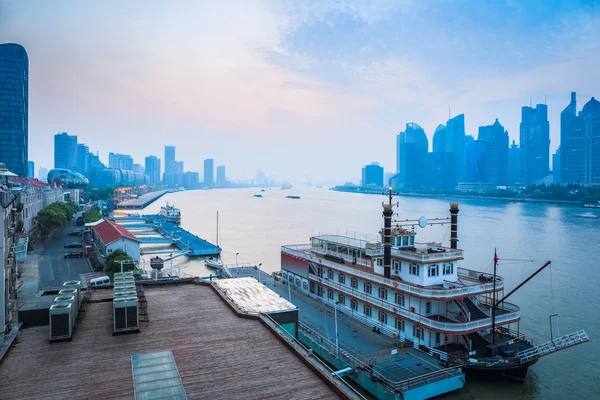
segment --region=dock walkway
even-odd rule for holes
[[[146,207],[163,196],[172,192],[169,190],[163,190],[161,191],[149,192],[142,195],[135,199],[126,200],[118,203],[117,209],[142,209]]]

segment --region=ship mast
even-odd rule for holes
[[[495,342],[495,321],[496,299],[496,286],[497,268],[498,258],[497,253],[495,248],[494,259],[493,282],[493,290],[492,294],[493,298],[492,303],[491,318],[492,320],[491,339],[492,346]]]
[[[393,203],[392,205],[393,195],[391,187],[388,194],[382,193],[388,197],[388,203],[382,202],[384,222],[384,277],[389,279],[391,276],[391,228],[393,212]]]

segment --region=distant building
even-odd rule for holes
[[[430,190],[447,191],[452,191],[456,189],[456,168],[455,153],[441,152],[434,152],[425,154],[425,164],[423,187]]]
[[[571,182],[569,174],[569,159],[571,155],[570,143],[572,136],[573,122],[577,116],[576,99],[576,92],[571,92],[571,101],[560,114],[560,145],[561,149],[560,156],[560,162],[559,181],[567,183]],[[556,176],[556,168],[553,161],[553,168]]]
[[[486,143],[479,141],[475,141],[465,146],[465,163],[464,167],[465,173],[463,183],[472,183],[476,182],[488,184],[486,177]]]
[[[107,168],[106,167],[101,161],[98,155],[97,154],[89,153],[89,157],[88,155],[89,161],[89,170],[90,172],[94,170],[103,169]]]
[[[109,168],[129,171],[133,171],[133,159],[130,155],[114,153],[110,152],[109,155]]]
[[[175,173],[183,174],[184,172],[184,162],[182,161],[177,161],[175,165],[176,169]]]
[[[465,127],[464,114],[460,114],[448,120],[446,126],[442,125],[439,125],[434,134],[433,143],[433,152],[441,152],[456,153],[456,175],[457,181],[462,181],[464,178],[464,165]]]
[[[522,184],[530,184],[548,175],[549,171],[550,141],[550,136],[547,105],[541,104],[537,104],[535,108],[526,106],[522,108],[522,121],[520,125],[520,134],[521,178],[520,180]]]
[[[82,174],[87,177],[89,176],[90,165],[89,154],[89,147],[84,144],[77,144],[77,166],[76,171]]]
[[[553,183],[561,183],[561,146],[559,146],[556,152],[552,155],[552,160]]]
[[[497,119],[493,125],[479,127],[478,140],[484,142],[487,147],[489,167],[487,173],[489,175],[487,179],[488,183],[495,183],[497,185],[507,185],[509,180],[509,162],[508,158],[509,146],[509,136],[507,132]]]
[[[134,173],[139,174],[145,175],[145,168],[141,164],[135,163],[137,164],[133,164],[133,171]]]
[[[35,163],[32,161],[28,161],[27,165],[28,165],[27,179],[28,178],[35,178]]]
[[[149,178],[149,183],[152,185],[158,185],[160,182],[161,160],[155,156],[149,156],[145,158],[145,173]]]
[[[188,188],[194,188],[199,186],[200,181],[199,174],[198,172],[193,172],[189,171],[182,174],[182,183],[183,187]]]
[[[177,173],[175,164],[176,163],[175,154],[176,149],[175,146],[165,146],[165,160],[164,173],[166,174]]]
[[[519,150],[520,152],[519,146],[515,144],[515,140],[513,140],[512,144],[509,149],[509,169],[508,184],[513,185],[518,182],[519,182],[520,178],[520,157]]]
[[[43,182],[47,182],[48,169],[43,167],[40,167],[38,171],[38,179]]]
[[[204,185],[208,187],[213,187],[215,182],[214,181],[214,160],[212,159],[205,159],[204,162]]]
[[[81,174],[77,172],[65,169],[60,168],[56,168],[49,171],[47,177],[48,183],[60,183],[64,187],[71,189],[80,188],[86,187],[89,183],[88,179]]]
[[[216,185],[218,186],[222,186],[226,184],[226,169],[225,165],[220,165],[216,167]]]
[[[0,44],[0,161],[6,164],[7,169],[21,177],[27,176],[28,170],[27,164],[28,160],[28,54],[21,45],[11,43]]]
[[[65,132],[54,135],[54,168],[61,168],[75,171],[77,168],[78,153],[77,144],[77,135],[69,135]]]
[[[374,162],[369,165],[363,166],[362,169],[362,177],[361,186],[366,188],[367,187],[384,187],[384,171],[383,167],[379,166],[379,163]]]
[[[413,189],[421,187],[424,183],[425,165],[425,156],[428,151],[428,139],[423,129],[417,123],[407,123],[405,130],[397,134],[396,141],[396,173],[390,180],[392,187],[397,188],[408,188]]]
[[[122,250],[130,256],[133,260],[138,261],[140,258],[140,243],[134,235],[126,229],[120,225],[107,220],[106,220],[92,227],[94,241],[98,252],[101,257],[104,258],[114,251],[118,250]]]

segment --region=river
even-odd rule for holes
[[[505,279],[506,294],[549,259],[553,263],[513,295],[510,301],[521,307],[521,331],[538,343],[550,340],[549,316],[553,311],[558,314],[558,325],[561,335],[585,328],[592,341],[543,358],[529,370],[528,380],[521,384],[508,381],[484,382],[468,379],[467,389],[444,397],[450,399],[582,399],[600,398],[600,341],[594,339],[600,330],[600,314],[594,310],[594,283],[600,281],[599,259],[600,219],[582,219],[574,216],[587,210],[572,206],[480,200],[460,200],[458,233],[459,247],[465,250],[465,259],[460,265],[472,269],[490,272],[495,248],[499,257],[498,273]],[[280,245],[309,243],[309,236],[321,233],[338,233],[355,232],[373,235],[382,227],[381,204],[383,196],[346,193],[313,188],[284,190],[273,188],[262,192],[258,189],[233,189],[186,191],[170,194],[145,209],[142,213],[157,213],[166,200],[182,211],[182,227],[214,243],[216,239],[217,209],[219,213],[219,244],[223,249],[222,258],[226,264],[245,263],[262,264],[262,269],[270,272],[280,270]],[[407,197],[397,197],[399,218],[407,219],[445,217],[449,215],[448,200]],[[440,241],[449,246],[449,225],[418,228],[417,242]],[[182,272],[203,276],[211,274],[201,261],[185,261],[179,264]],[[285,195],[299,195],[302,199],[286,199]],[[260,192],[262,198],[253,197]]]

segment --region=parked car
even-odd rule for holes
[[[73,251],[75,252],[71,252],[65,253],[64,258],[80,258],[84,257],[84,252],[80,251]]]
[[[68,236],[78,236],[82,234],[84,232],[80,230],[75,230],[77,231],[72,231],[68,233]]]
[[[77,242],[73,242],[73,243],[68,244],[63,247],[65,248],[79,248],[83,247],[82,243]]]
[[[85,223],[84,218],[80,216],[76,220],[76,226],[81,226],[85,225]]]

